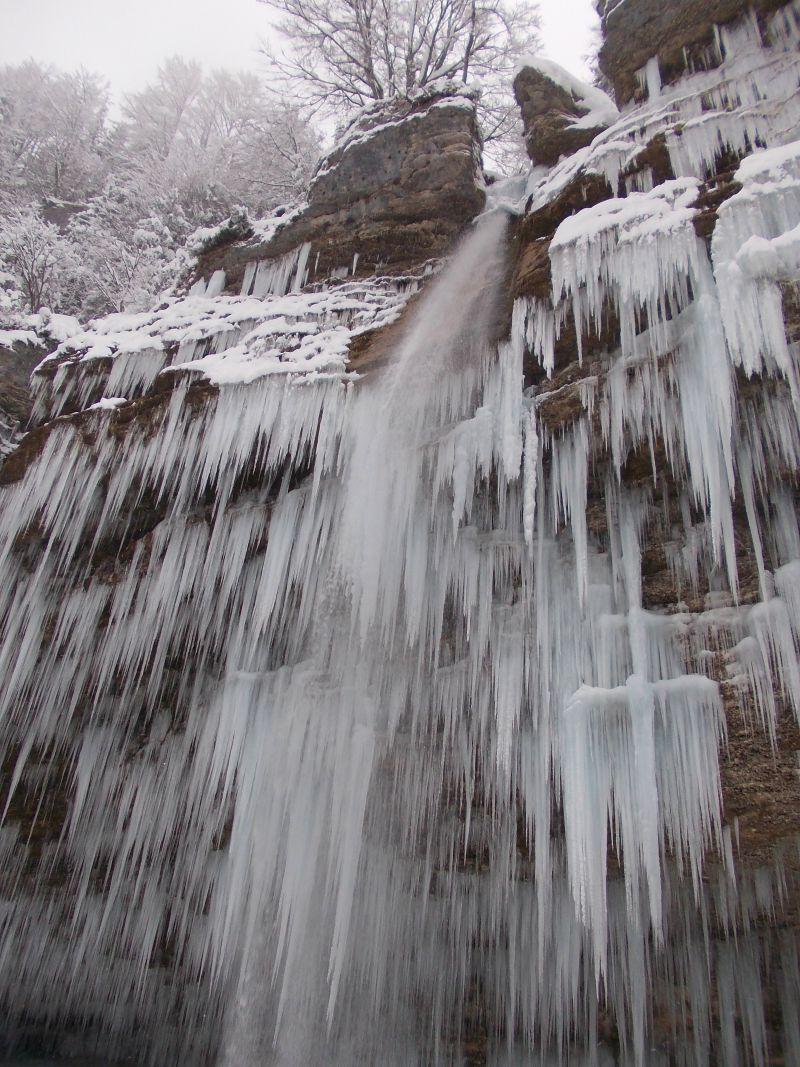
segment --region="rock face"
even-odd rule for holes
[[[201,257],[200,272],[206,277],[218,269],[225,269],[228,288],[239,286],[247,263],[275,259],[306,243],[311,243],[311,280],[321,280],[340,269],[351,270],[357,254],[356,270],[362,274],[372,273],[377,267],[398,270],[442,255],[486,201],[481,174],[481,146],[473,98],[461,91],[426,93],[412,100],[401,100],[375,106],[348,127],[331,153],[321,162],[311,184],[307,206],[276,222],[269,240],[256,239]]]
[[[611,101],[599,91],[581,83],[555,64],[539,60],[538,65],[524,65],[513,81],[513,91],[522,115],[526,148],[533,164],[552,166],[562,157],[588,145],[615,117],[616,109]]]
[[[690,69],[705,69],[718,65],[721,59],[714,27],[727,24],[742,17],[749,10],[757,17],[765,17],[788,5],[781,0],[669,0],[601,0],[597,5],[602,17],[603,42],[599,54],[599,67],[613,86],[617,103],[621,106],[631,100],[641,90],[637,74],[652,57],[658,56],[662,82],[669,83]]]
[[[0,331],[0,456],[9,451],[22,432],[31,414],[32,400],[30,385],[31,372],[45,354],[45,350],[34,336],[24,340],[17,340],[7,344],[2,344],[2,331]]]
[[[797,106],[799,5],[654,3],[644,0],[605,3],[603,67],[626,106],[620,120],[576,160],[565,159],[546,176],[529,184],[528,210],[515,225],[511,282],[518,309],[527,304],[525,371],[545,486],[537,508],[553,494],[565,456],[587,455],[589,470],[581,503],[590,541],[609,552],[626,520],[614,500],[646,499],[655,510],[637,534],[637,593],[646,612],[687,623],[687,650],[697,636],[701,650],[695,669],[718,684],[727,741],[705,773],[719,775],[723,834],[736,839],[727,862],[719,851],[708,870],[712,882],[726,866],[742,888],[717,917],[709,997],[720,1007],[693,1007],[686,1033],[724,1066],[738,1061],[749,1026],[742,1016],[754,1006],[761,1035],[752,1042],[752,1063],[800,1062],[787,983],[797,998],[796,961],[800,918],[800,869],[795,848],[800,827],[800,782],[796,770],[800,741],[800,702],[784,686],[777,653],[762,670],[771,727],[751,732],[747,724],[757,698],[739,673],[767,615],[783,613],[797,569],[796,552],[774,551],[783,526],[772,501],[784,500],[789,528],[796,529],[800,456],[793,446],[782,459],[764,443],[773,430],[797,434],[795,380],[798,365],[796,284],[800,278],[796,223],[800,215],[800,111]],[[713,519],[672,510],[691,480],[691,396],[696,388],[733,406],[718,441],[735,452],[733,481],[724,476],[730,501],[729,578],[721,578],[722,557],[696,583],[678,577],[697,529]],[[646,993],[652,999],[650,1040],[667,1062],[705,1062],[706,1052],[684,1053],[665,1032],[688,982],[665,994],[651,976]],[[751,949],[766,959],[776,946],[779,981],[762,975],[736,1007],[726,967],[747,969],[729,942],[746,929]],[[679,260],[678,273],[709,280],[707,326],[717,322],[722,335],[684,333],[680,320],[690,321],[706,297],[678,296],[667,275]],[[776,915],[749,913],[747,884],[759,879],[788,886]],[[663,389],[676,399],[683,423],[681,453],[657,395]],[[657,51],[658,67],[640,93],[636,74]],[[690,376],[708,365],[716,343],[719,361],[706,386]],[[661,334],[658,302],[674,300],[667,329]],[[752,494],[748,485],[752,462],[767,480]],[[800,615],[791,612],[790,631],[800,636]],[[708,453],[697,469],[708,475]],[[796,636],[788,659],[796,664]]]

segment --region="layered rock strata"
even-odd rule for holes
[[[459,90],[423,92],[412,98],[381,103],[363,111],[344,131],[331,153],[321,161],[311,182],[307,204],[266,224],[264,237],[255,235],[246,243],[216,250],[200,260],[200,272],[207,277],[218,268],[225,271],[227,289],[240,287],[247,265],[254,261],[267,263],[307,243],[311,246],[307,280],[322,282],[336,272],[367,274],[383,271],[401,271],[446,253],[467,222],[481,210],[485,197],[482,186],[480,135],[478,131],[474,97]]]

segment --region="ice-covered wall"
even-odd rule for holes
[[[722,1064],[800,1062],[798,919],[800,800],[800,540],[795,499],[800,443],[797,385],[800,190],[797,26],[793,4],[763,29],[747,18],[720,31],[719,65],[657,89],[576,153],[546,171],[535,169],[518,204],[507,186],[440,269],[314,280],[312,243],[245,270],[236,296],[219,276],[144,316],[104,319],[62,345],[37,372],[37,426],[0,468],[0,661],[5,819],[0,835],[0,991],[9,1035],[153,1065],[490,1064]]]

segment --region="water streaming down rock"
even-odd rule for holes
[[[389,920],[394,902],[385,864],[398,862],[380,818],[373,823],[368,812],[393,810],[398,800],[386,765],[408,742],[397,738],[407,731],[408,659],[417,660],[413,673],[428,677],[435,661],[442,621],[422,619],[425,591],[435,579],[442,510],[433,470],[441,444],[471,413],[490,349],[492,318],[502,274],[501,250],[508,216],[498,211],[481,220],[416,308],[390,365],[358,391],[349,406],[340,448],[341,486],[322,486],[314,506],[331,512],[329,542],[320,553],[312,587],[302,591],[311,601],[301,650],[308,659],[293,670],[281,695],[282,708],[275,707],[272,634],[244,629],[228,671],[237,679],[223,717],[228,720],[246,707],[251,717],[273,719],[263,732],[247,723],[238,746],[253,763],[252,772],[237,761],[237,797],[230,852],[238,880],[226,893],[228,911],[241,896],[250,897],[234,927],[234,937],[246,930],[240,1006],[229,1025],[225,1064],[276,1062],[295,1065],[323,1062],[330,1051],[328,1028],[337,1018],[337,1000],[359,996],[347,974],[361,933],[367,906]],[[358,1003],[350,1003],[335,1046],[343,1063],[394,1055],[366,1033],[348,1032],[358,1021]],[[383,854],[375,872],[362,852],[365,821],[369,824],[366,846]],[[285,812],[261,830],[259,812]],[[277,944],[262,933],[275,927],[274,912],[279,914]],[[412,1049],[396,1050],[397,1062],[406,1061]],[[272,866],[284,846],[283,862]]]
[[[800,463],[791,282],[799,201],[796,106],[784,89],[798,78],[792,4],[763,32],[749,20],[719,30],[716,65],[667,84],[546,174],[534,173],[516,221],[497,210],[484,214],[435,278],[362,273],[336,283],[297,277],[317,261],[303,241],[261,271],[273,294],[193,294],[131,324],[109,319],[44,363],[38,427],[5,462],[0,549],[0,709],[5,742],[0,991],[8,1039],[111,1062],[205,1064],[679,1064],[800,1062],[796,822],[762,803],[754,808],[768,848],[755,849],[745,773],[763,739],[760,791],[784,773],[782,800],[798,788],[791,728],[799,711],[800,547],[793,482]],[[769,147],[734,166],[736,181],[708,173],[738,121]],[[379,354],[355,380],[357,345]],[[690,117],[715,128],[692,141]],[[675,171],[656,174],[673,145]],[[700,106],[726,97],[727,115]]]

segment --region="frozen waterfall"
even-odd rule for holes
[[[0,842],[0,1002],[12,1044],[36,1018],[85,1057],[160,1067],[523,1065],[767,1064],[772,1031],[780,1031],[785,1062],[800,1063],[800,967],[793,929],[773,928],[797,854],[789,843],[756,871],[736,871],[737,824],[724,818],[719,754],[727,742],[726,700],[746,707],[754,734],[774,738],[780,707],[800,714],[800,541],[794,499],[777,473],[800,468],[796,342],[786,338],[779,283],[793,267],[800,202],[799,142],[745,159],[710,244],[694,228],[700,177],[687,175],[573,212],[548,245],[553,294],[505,305],[510,223],[504,210],[485,213],[406,311],[387,360],[358,378],[321,364],[313,372],[199,380],[200,363],[226,353],[182,353],[171,388],[144,397],[136,419],[105,398],[78,417],[60,416],[32,435],[24,472],[3,486],[0,534],[0,715],[8,783]],[[568,328],[580,338],[610,319],[618,328],[604,368],[546,389],[524,388],[525,360],[552,376],[555,344]],[[286,326],[302,295],[308,247],[283,264],[248,269],[241,299],[273,300]],[[685,600],[661,611],[647,599],[643,576],[654,537]],[[130,390],[154,379],[162,353],[144,345],[113,372]],[[346,307],[315,292],[319,317],[341,348]],[[750,587],[743,595],[741,529],[749,532]],[[568,398],[571,416],[556,427],[548,410]],[[755,374],[772,375],[769,388],[745,389]],[[644,457],[644,476],[630,475],[631,457]],[[781,1012],[765,1012],[767,986]]]

